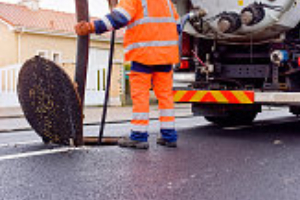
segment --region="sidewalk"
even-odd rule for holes
[[[0,132],[8,132],[14,130],[27,129],[31,128],[27,121],[24,117],[22,110],[19,108],[0,108]],[[109,107],[107,114],[107,122],[111,123],[115,122],[117,123],[119,122],[130,121],[132,112],[131,110],[131,106],[124,107]],[[84,124],[99,124],[101,119],[102,113],[102,107],[86,107],[84,110],[85,119],[84,120]],[[176,117],[192,116],[190,104],[176,104],[175,109],[175,113]],[[159,115],[159,111],[156,104],[150,107],[151,112],[150,113],[150,119],[158,119]]]

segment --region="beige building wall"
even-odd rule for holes
[[[61,55],[61,62],[74,63],[76,54],[76,42],[75,38],[62,37],[36,34],[25,33],[21,33],[21,60],[22,64],[24,62],[35,55],[37,55],[38,51],[45,51],[46,55],[47,58],[52,59],[52,57],[51,57],[53,53],[60,53]]]
[[[61,65],[67,67],[67,70],[70,74],[73,73],[71,68],[74,68],[76,59],[77,49],[77,39],[74,37],[70,37],[54,36],[42,35],[25,33],[20,37],[22,38],[21,59],[22,63],[29,59],[35,55],[37,55],[37,51],[44,51],[48,52],[48,58],[51,59],[52,53],[61,53]],[[95,41],[91,40],[90,47],[102,49],[109,50],[110,46],[109,41]],[[114,59],[118,61],[118,62],[123,61],[123,47],[121,43],[115,45],[116,49]]]
[[[59,53],[61,56],[60,64],[65,70],[69,75],[72,80],[74,78],[77,47],[77,39],[74,37],[68,37],[45,35],[40,34],[22,33],[17,33],[8,30],[7,26],[0,23],[0,31],[1,35],[0,40],[0,67],[4,67],[8,65],[15,64],[19,62],[23,63],[34,56],[40,51],[46,51],[48,59],[52,59],[52,53]],[[113,70],[112,80],[111,95],[111,99],[120,99],[122,94],[123,74],[123,46],[119,42],[116,46],[115,54],[114,58],[115,62]],[[96,48],[109,50],[110,46],[109,41],[91,41],[90,46]],[[111,103],[114,105],[116,103]]]
[[[14,64],[18,63],[17,62],[18,47],[17,42],[17,36],[15,33],[12,29],[12,27],[4,23],[0,23],[0,67],[2,66],[6,66]],[[11,83],[10,79],[7,79],[7,76],[11,78],[11,73],[14,73],[11,70],[6,77],[4,73],[0,74],[0,79],[2,80],[1,87],[0,89],[3,91],[7,89],[10,90],[16,87],[15,86],[15,85]],[[7,84],[7,85],[4,84],[8,83]]]
[[[10,27],[7,25],[3,23],[0,23],[0,67],[3,66],[12,65],[10,64],[15,64],[19,61],[17,59],[18,51],[17,36],[13,30],[10,30]]]

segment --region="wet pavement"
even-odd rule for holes
[[[148,151],[141,150],[123,149],[115,146],[87,147],[75,149],[53,146],[43,146],[34,136],[32,132],[24,133],[31,137],[26,144],[13,144],[0,146],[0,169],[1,173],[0,192],[0,199],[11,200],[53,199],[76,200],[116,199],[129,200],[135,199],[140,200],[146,199],[163,200],[252,200],[298,200],[300,195],[299,187],[300,181],[300,137],[299,130],[300,122],[285,110],[280,109],[260,114],[257,121],[250,126],[218,128],[199,117],[177,119],[177,126],[180,137],[178,149],[170,149],[156,145],[155,141],[157,137],[158,125],[156,121],[151,122],[150,136],[150,147]],[[108,126],[105,134],[112,135],[126,134],[130,124],[119,124],[119,126]],[[85,132],[97,133],[98,126],[88,126]],[[0,134],[0,141],[10,134]],[[40,152],[37,156],[31,152]],[[57,152],[52,150],[62,150]]]

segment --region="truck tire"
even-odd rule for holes
[[[217,125],[222,127],[227,126],[228,126],[247,125],[252,123],[254,120],[257,114],[257,112],[236,112],[232,112],[226,116],[204,116],[205,119],[210,122]]]

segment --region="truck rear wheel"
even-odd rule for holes
[[[229,126],[244,125],[251,124],[254,120],[257,114],[257,112],[232,112],[225,116],[204,116],[204,117],[206,120],[219,126]]]
[[[193,103],[192,106],[192,111],[195,116],[204,116],[206,120],[220,126],[226,126],[243,125],[252,123],[256,116],[258,112],[261,112],[261,105],[259,104],[209,104],[197,103]]]

